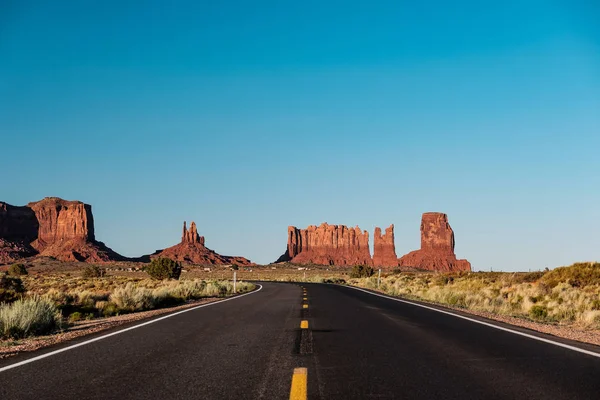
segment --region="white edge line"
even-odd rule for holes
[[[200,305],[166,315],[149,321],[98,337],[82,342],[57,350],[38,356],[27,359],[4,367],[0,368],[0,373],[29,363],[30,363],[70,350],[98,341],[135,329],[158,322],[165,319],[201,308],[216,305],[228,301],[238,299],[242,297],[256,293],[262,290],[263,286],[259,284],[256,284],[259,288],[248,293],[221,300],[218,301]]]
[[[376,296],[404,303],[449,315],[493,328],[518,335],[543,342],[574,351],[600,358],[600,353],[598,353],[548,339],[514,330],[490,323],[467,317],[462,315],[432,307],[406,300],[373,292],[359,288],[347,285],[336,285],[339,286],[346,287],[364,292]]]

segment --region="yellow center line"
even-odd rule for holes
[[[308,321],[306,320],[302,320],[301,323],[300,328],[303,329],[308,329]]]
[[[295,368],[293,373],[289,400],[307,400],[307,368]]]
[[[307,297],[304,297],[303,300],[306,301],[308,300]]]
[[[304,304],[303,307],[304,309],[308,309],[308,304]]]

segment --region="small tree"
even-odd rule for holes
[[[21,279],[4,274],[0,276],[0,303],[5,302],[11,302],[18,299],[21,295],[25,293],[25,288]]]
[[[83,278],[99,278],[104,276],[105,271],[99,267],[94,265],[90,265],[85,267],[82,273]]]
[[[181,265],[177,262],[173,260],[166,258],[157,258],[152,260],[150,264],[143,269],[148,273],[148,275],[154,279],[160,280],[167,279],[179,279],[181,272]]]
[[[29,274],[24,264],[18,263],[10,266],[8,270],[8,274],[12,276],[17,276],[25,275]]]
[[[374,273],[374,271],[372,267],[364,265],[354,265],[352,269],[350,276],[352,278],[364,278],[372,276]]]

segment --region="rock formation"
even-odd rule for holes
[[[41,252],[46,248],[50,247],[56,243],[73,240],[94,242],[94,232],[93,217],[90,205],[77,201],[67,201],[57,198],[46,198],[40,201],[30,203],[26,206],[33,210],[39,223],[38,238],[32,245]]]
[[[197,232],[197,228],[195,222],[192,221],[190,227],[189,232],[186,227],[186,223],[184,220],[183,228],[182,243],[198,243],[204,247],[205,241],[204,236],[199,236]]]
[[[395,251],[394,232],[394,225],[392,224],[385,230],[385,234],[381,235],[381,229],[378,227],[375,228],[374,237],[373,265],[377,267],[398,267],[398,259]]]
[[[369,235],[367,231],[361,231],[360,227],[350,228],[343,225],[329,225],[323,222],[319,227],[312,225],[305,229],[299,229],[293,226],[288,226],[288,239],[287,250],[276,262],[288,261],[293,263],[304,264],[311,263],[325,265],[372,265],[369,247]]]
[[[64,261],[88,261],[92,262],[118,260],[124,259],[101,242],[95,241],[93,219],[91,206],[78,201],[68,201],[53,197],[48,197],[40,201],[31,203],[23,207],[17,207],[4,203],[0,203],[0,261],[5,263],[20,258],[36,255],[52,257]]]
[[[206,265],[230,265],[234,264],[244,266],[254,265],[251,261],[243,257],[227,256],[221,255],[206,247],[205,246],[205,238],[198,235],[196,224],[192,221],[188,230],[186,226],[186,222],[183,223],[183,231],[181,243],[153,254],[151,258],[165,257],[182,262],[186,262],[191,264]]]
[[[38,252],[29,244],[37,239],[38,223],[35,214],[29,207],[17,207],[0,201],[0,263],[7,263],[17,259],[23,258],[35,255]]]
[[[455,242],[454,233],[448,222],[448,218],[446,214],[433,212],[423,213],[421,227],[421,249],[408,253],[398,260],[400,267],[412,267],[420,269],[442,271],[471,271],[471,264],[466,260],[457,260],[454,252]]]

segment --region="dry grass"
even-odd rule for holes
[[[407,273],[387,276],[382,278],[379,290],[391,295],[429,301],[440,304],[458,307],[470,310],[529,319],[542,322],[570,325],[592,329],[600,329],[600,263],[579,263],[568,267],[563,267],[549,272],[525,273],[482,273],[427,274]],[[377,290],[377,277],[357,279],[349,279],[348,284]]]
[[[44,307],[50,304],[55,313],[71,322],[83,319],[90,319],[179,305],[191,300],[213,297],[225,297],[233,294],[233,283],[229,281],[190,279],[158,281],[148,278],[146,274],[140,274],[136,277],[124,276],[111,276],[99,278],[84,278],[79,275],[73,276],[69,273],[57,274],[40,273],[21,277],[26,291],[20,295],[22,300],[0,306],[0,337],[20,337],[38,333],[35,329],[22,329],[18,327],[30,322],[35,326],[35,319],[42,321],[49,313],[37,313],[35,306]],[[254,289],[255,285],[247,282],[237,281],[237,293],[243,293]],[[30,307],[31,321],[27,322],[23,316],[27,307]]]

